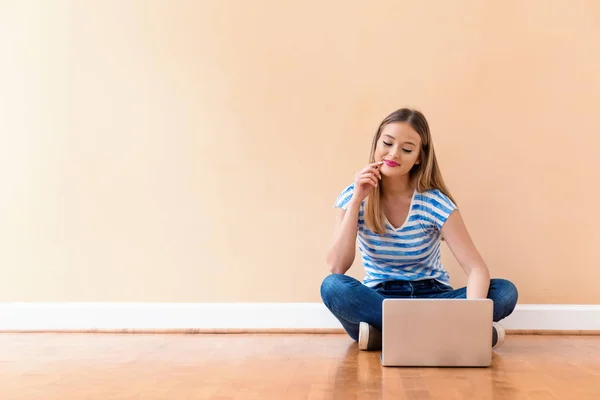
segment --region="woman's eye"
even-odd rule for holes
[[[391,146],[393,144],[383,141],[383,144],[387,146]]]
[[[410,153],[413,151],[410,149],[404,149],[402,150],[406,153]]]

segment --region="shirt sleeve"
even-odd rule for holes
[[[354,184],[351,184],[341,191],[341,192],[338,196],[334,204],[334,207],[339,208],[343,208],[341,209],[347,210],[350,201],[353,195],[354,189]]]
[[[444,224],[453,211],[457,209],[457,207],[449,197],[440,190],[435,189],[427,193],[427,203],[428,213],[434,224],[438,230],[441,230]]]

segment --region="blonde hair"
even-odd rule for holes
[[[393,112],[382,121],[373,139],[369,162],[374,164],[375,160],[375,153],[380,136],[384,127],[390,123],[403,122],[408,123],[419,135],[421,139],[420,158],[420,163],[414,165],[409,173],[414,188],[419,192],[423,192],[433,189],[437,189],[447,196],[456,204],[455,200],[451,195],[443,179],[436,157],[428,123],[424,115],[420,112],[413,109],[403,108]],[[381,184],[372,190],[366,200],[365,209],[365,222],[368,229],[380,235],[384,233],[385,229],[383,219],[383,213],[381,207],[381,191],[382,186]]]

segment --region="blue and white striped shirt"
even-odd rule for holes
[[[403,225],[396,229],[384,217],[385,227],[385,233],[380,236],[367,228],[364,218],[364,200],[359,211],[357,240],[366,274],[363,281],[366,286],[373,287],[384,281],[391,280],[399,280],[412,281],[430,279],[435,279],[444,284],[449,285],[449,274],[442,265],[440,252],[441,244],[441,228],[451,213],[457,208],[450,198],[444,194],[440,190],[434,189],[422,193],[415,191],[412,198],[408,215]],[[347,209],[353,194],[354,186],[353,184],[344,189],[337,198],[334,206]]]

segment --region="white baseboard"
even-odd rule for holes
[[[0,331],[164,331],[273,330],[333,330],[342,328],[339,323],[321,303],[0,303]],[[513,314],[501,322],[508,330],[545,331],[600,331],[600,305],[518,305]]]
[[[514,330],[553,331],[600,331],[600,305],[532,305],[517,305],[513,313],[500,323],[507,329]]]

